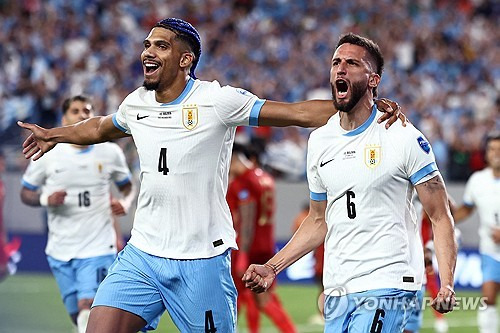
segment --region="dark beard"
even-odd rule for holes
[[[159,86],[159,82],[153,82],[144,80],[143,82],[143,86],[146,90],[151,91],[155,91],[157,90]]]
[[[358,103],[365,93],[367,88],[362,82],[358,82],[351,85],[351,97],[348,102],[343,102],[339,103],[336,98],[335,87],[332,87],[333,99],[334,105],[337,110],[343,112],[350,112],[354,106]]]

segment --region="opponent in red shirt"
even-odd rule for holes
[[[4,250],[6,242],[6,235],[3,224],[3,206],[5,194],[4,189],[3,181],[0,177],[0,281],[7,276],[8,272],[7,264],[8,262],[8,255]],[[0,176],[3,172],[4,168],[4,157],[2,152],[0,150]]]
[[[230,183],[228,188],[227,199],[233,218],[234,226],[237,233],[237,243],[240,251],[233,251],[232,267],[233,275],[238,292],[238,306],[245,303],[247,316],[247,321],[250,332],[259,332],[259,311],[264,312],[282,332],[296,332],[294,325],[283,308],[275,292],[256,294],[245,288],[241,279],[250,262],[263,264],[275,254],[274,243],[275,182],[273,178],[249,159],[251,153],[243,146],[235,144],[231,161],[230,176]]]
[[[21,258],[20,254],[19,249],[21,245],[21,239],[16,237],[12,239],[8,244],[7,240],[7,236],[6,231],[4,225],[3,217],[3,213],[5,194],[5,189],[4,184],[1,177],[3,172],[5,171],[5,158],[2,151],[0,149],[0,281],[7,277],[10,274],[14,274],[17,269],[16,265]]]

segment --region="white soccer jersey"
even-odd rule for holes
[[[500,262],[500,245],[493,242],[492,235],[492,227],[500,228],[500,179],[494,177],[493,172],[491,168],[487,168],[480,171],[475,172],[469,179],[466,185],[463,201],[467,205],[471,207],[476,206],[478,211],[480,220],[479,237],[480,235],[480,243],[479,247],[480,253],[488,255]]]
[[[364,124],[352,131],[345,131],[340,125],[339,112],[331,117],[327,124],[311,133],[308,150],[308,180],[312,200],[320,201],[327,200],[326,219],[328,229],[325,241],[324,275],[323,280],[326,295],[342,285],[348,293],[352,293],[382,288],[397,288],[407,290],[420,290],[424,268],[423,251],[414,209],[411,201],[415,186],[438,173],[433,154],[427,141],[421,133],[410,124],[405,129],[398,121],[387,130],[384,126],[377,124],[376,119],[382,115],[374,106],[371,116]]]
[[[31,161],[22,179],[22,185],[27,188],[33,190],[41,189],[43,193],[49,195],[57,191],[63,190],[67,192],[63,205],[56,207],[47,207],[48,213],[48,240],[45,253],[58,260],[65,261],[75,258],[86,258],[116,253],[116,235],[112,224],[110,202],[110,184],[113,180],[118,186],[131,182],[131,176],[122,151],[115,143],[102,143],[82,149],[69,144],[59,144],[37,161]]]
[[[113,118],[116,127],[132,135],[136,145],[140,161],[141,185],[130,243],[147,253],[166,258],[183,259],[209,258],[220,254],[229,248],[236,248],[235,234],[229,209],[225,199],[227,189],[228,173],[236,125],[257,125],[258,116],[264,101],[243,90],[227,86],[221,87],[217,81],[211,82],[190,79],[181,95],[170,103],[157,103],[154,92],[139,88],[126,98]]]

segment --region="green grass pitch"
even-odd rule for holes
[[[10,277],[0,283],[0,333],[67,333],[72,332],[72,325],[60,299],[56,283],[52,276],[48,274],[39,275],[25,274],[19,274]],[[309,323],[310,317],[316,313],[317,309],[316,303],[318,291],[317,287],[302,285],[281,285],[277,289],[283,304],[298,327],[299,332],[310,333],[323,332],[322,325]],[[475,311],[455,311],[447,316],[450,327],[449,333],[471,333],[478,332]],[[157,332],[178,332],[166,313],[162,319]],[[428,308],[424,316],[424,327],[421,333],[429,333],[434,332],[432,328],[433,316]],[[267,318],[262,318],[262,333],[278,332]],[[246,332],[244,321],[244,315],[240,315],[238,332]],[[477,293],[460,291],[458,296],[473,295],[480,295]]]

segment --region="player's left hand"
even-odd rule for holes
[[[406,127],[408,120],[406,116],[402,113],[401,108],[398,103],[385,98],[382,98],[375,101],[378,109],[385,112],[377,121],[378,123],[382,123],[383,121],[388,120],[385,127],[388,128],[395,122],[399,119],[401,120],[403,126]]]
[[[432,302],[431,305],[434,309],[440,313],[447,313],[452,311],[456,303],[455,293],[452,287],[447,285],[448,286],[441,287],[436,297]]]
[[[491,231],[492,238],[495,243],[496,244],[500,244],[500,228],[498,227],[493,227]]]
[[[122,216],[127,214],[127,211],[120,201],[114,198],[113,198],[111,200],[111,206],[112,214],[116,216]]]
[[[266,265],[259,265],[251,264],[243,276],[242,281],[245,282],[245,287],[251,289],[253,292],[260,293],[267,291],[271,286],[273,282],[276,277],[274,270],[270,267]]]

